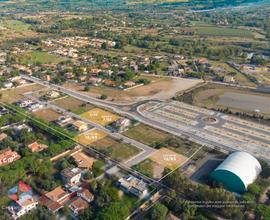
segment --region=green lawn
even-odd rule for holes
[[[62,58],[52,54],[46,53],[48,52],[36,51],[32,51],[34,52],[27,53],[22,56],[19,58],[20,62],[27,65],[28,64],[34,64],[38,63],[45,64],[56,64],[67,59],[63,58]]]

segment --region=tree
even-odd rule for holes
[[[155,204],[152,208],[150,212],[150,220],[164,220],[166,217],[168,212],[168,208],[164,205],[160,203],[156,203],[158,204]]]
[[[261,188],[258,184],[254,183],[252,185],[251,183],[248,187],[248,192],[249,192],[254,195],[257,196],[259,196],[261,192]]]
[[[103,44],[102,42],[101,49],[107,50],[108,49],[108,45],[105,41]]]
[[[79,220],[88,220],[93,219],[93,213],[91,209],[89,208],[87,209],[82,213],[79,215]]]
[[[107,95],[103,94],[100,96],[100,99],[104,100],[107,99]]]
[[[255,214],[257,218],[258,216],[258,219],[270,219],[270,207],[267,205],[261,204],[257,206],[255,210]]]
[[[90,91],[90,85],[86,85],[84,88],[84,91]]]
[[[92,169],[94,177],[101,176],[99,175],[103,174],[103,169],[102,169],[104,164],[100,161],[95,161],[93,164]]]

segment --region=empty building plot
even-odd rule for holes
[[[156,114],[162,117],[168,118],[168,119],[176,121],[187,124],[188,125],[192,125],[194,126],[199,123],[195,121],[184,117],[185,116],[180,116],[176,114],[170,113],[163,110],[157,110],[153,113]]]
[[[270,134],[266,134],[261,132],[256,131],[252,129],[239,126],[235,124],[229,123],[225,123],[222,127],[236,131],[252,136],[256,137],[254,138],[259,138],[264,140],[266,141],[270,141]]]
[[[222,117],[222,118],[228,121],[243,125],[249,127],[264,131],[270,132],[270,127],[257,123],[256,123],[249,121],[243,120],[239,118],[225,115],[223,116]]]
[[[229,138],[229,139],[233,139],[240,142],[244,142],[249,144],[253,144],[259,146],[266,147],[270,147],[270,144],[266,144],[266,143],[249,138],[243,135],[241,135],[231,132],[227,130],[214,127],[210,126],[206,126],[205,129],[206,130],[216,134],[217,135],[223,136]]]
[[[160,165],[164,167],[168,168],[172,170],[182,165],[186,162],[188,158],[173,151],[166,148],[161,148],[153,153],[149,158],[150,159]]]
[[[93,129],[91,130],[86,132],[75,137],[74,140],[78,142],[83,145],[89,145],[107,136],[108,135],[104,132],[97,129]]]
[[[167,110],[173,113],[173,112],[175,113],[179,113],[193,119],[199,116],[200,115],[196,113],[188,110],[186,110],[179,108],[174,107],[174,106],[169,105],[164,107],[161,109]]]
[[[119,116],[112,113],[108,111],[98,108],[94,108],[89,111],[85,112],[86,113],[81,114],[81,117],[93,122],[100,125],[105,126],[115,121],[119,118]]]
[[[215,113],[215,112],[202,108],[200,108],[195,106],[189,105],[185,103],[181,102],[172,101],[171,104],[177,107],[183,108],[194,111],[198,113],[209,115],[214,115]]]

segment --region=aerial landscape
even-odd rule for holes
[[[0,220],[14,219],[25,220],[236,220],[270,220],[270,0],[15,0],[0,0]]]

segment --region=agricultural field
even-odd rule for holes
[[[25,23],[17,20],[4,20],[4,19],[0,21],[0,42],[3,42],[9,39],[10,40],[16,39],[17,38],[34,37],[38,36],[38,34],[30,29],[31,25]]]
[[[70,97],[66,97],[58,99],[54,101],[53,100],[53,105],[54,104],[68,111],[70,111],[76,114],[81,114],[90,110],[94,108],[94,106],[90,104],[84,102],[80,100],[69,96]]]
[[[119,116],[105,110],[98,108],[94,108],[80,115],[81,117],[86,119],[92,122],[100,125],[105,126],[112,123],[112,122],[116,121],[119,117]]]
[[[108,135],[102,131],[96,129],[92,129],[92,130],[86,132],[75,137],[74,140],[78,142],[83,145],[88,146],[97,141],[101,139],[102,139]]]
[[[210,65],[211,64],[213,68],[220,68],[225,70],[227,72],[223,73],[222,73],[217,74],[221,77],[223,77],[229,74],[233,74],[234,80],[235,78],[235,83],[237,83],[241,85],[248,86],[254,86],[256,85],[252,82],[244,75],[238,71],[231,67],[226,63],[218,61],[210,61]]]
[[[223,36],[236,37],[240,37],[249,38],[253,37],[252,31],[247,30],[243,29],[230,28],[226,27],[222,27],[206,26],[200,26],[195,28],[196,32],[196,34],[203,36]]]
[[[8,89],[7,89],[0,91],[0,101],[3,102],[9,103],[13,103],[19,100],[20,99],[24,98],[23,94],[27,92],[31,92],[39,90],[43,88],[43,86],[36,84],[33,84],[29,85],[24,85],[19,87]]]
[[[119,141],[107,136],[107,137],[101,139],[91,144],[91,146],[107,155],[116,160],[121,162],[127,160],[133,156],[134,156],[141,152],[140,151],[139,149],[129,144]]]

